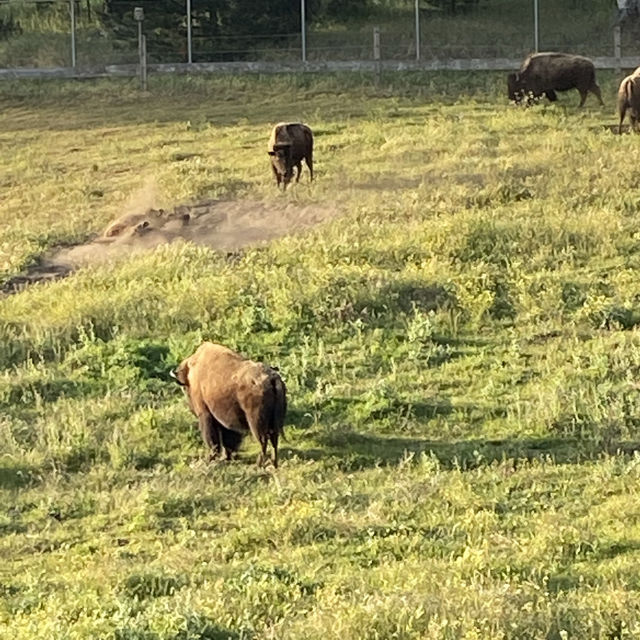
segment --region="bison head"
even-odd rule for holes
[[[188,378],[189,368],[188,363],[185,359],[175,370],[170,370],[170,375],[180,386],[187,387],[188,385]]]
[[[285,188],[293,176],[293,166],[291,160],[291,145],[287,144],[278,144],[273,146],[273,149],[268,151],[272,163],[279,175],[283,177]]]

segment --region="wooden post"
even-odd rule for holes
[[[622,55],[621,50],[621,27],[620,23],[616,23],[614,26],[613,36],[614,40],[614,56],[616,60],[616,68],[615,70],[618,75],[621,75],[621,59]]]
[[[375,64],[376,82],[378,82],[380,78],[381,68],[381,60],[380,37],[380,30],[377,26],[373,28],[373,57]]]
[[[142,91],[147,91],[147,59],[146,36],[142,34],[141,41],[141,46],[140,69],[141,87]]]

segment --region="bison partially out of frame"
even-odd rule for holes
[[[268,144],[268,153],[278,188],[282,183],[284,191],[293,177],[293,168],[297,168],[296,182],[299,182],[303,158],[308,166],[311,182],[313,178],[313,135],[310,128],[306,125],[301,123],[278,123],[273,129]]]
[[[531,98],[539,98],[544,95],[552,102],[557,100],[556,91],[565,91],[575,88],[580,92],[580,108],[584,105],[588,92],[592,92],[603,106],[600,88],[596,83],[594,63],[586,57],[570,54],[551,52],[530,54],[523,62],[518,72],[508,74],[508,93],[509,99],[518,103]]]
[[[622,126],[627,110],[629,110],[629,117],[631,124],[631,130],[637,132],[640,119],[640,66],[634,72],[623,79],[620,84],[618,92],[618,112],[620,117],[618,133],[622,134]]]
[[[262,448],[257,463],[262,464],[267,460],[267,446],[270,441],[274,450],[273,463],[277,469],[278,461],[278,439],[282,432],[287,407],[286,388],[278,372],[269,366],[249,360],[237,353],[219,344],[204,342],[191,356],[182,361],[172,375],[183,388],[193,413],[197,416],[203,439],[210,448],[213,459],[224,451],[228,461],[237,450],[245,434],[251,432]]]

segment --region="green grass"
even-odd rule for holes
[[[158,207],[209,198],[263,200],[274,206],[320,204],[336,208],[337,218],[314,229],[233,255],[181,243],[82,270],[59,282],[36,285],[0,301],[0,638],[144,640],[247,639],[495,639],[634,638],[640,636],[640,460],[635,452],[640,440],[640,313],[637,137],[610,134],[617,78],[600,73],[606,109],[591,97],[581,112],[575,92],[528,109],[508,106],[502,74],[414,74],[383,77],[378,85],[363,75],[151,79],[150,94],[141,96],[130,82],[8,83],[0,103],[0,282],[6,283],[55,247],[86,240],[103,229],[153,179]],[[290,407],[278,473],[255,468],[256,444],[247,440],[237,464],[209,464],[183,397],[166,374],[203,339],[214,339],[278,366],[289,388]],[[277,193],[264,151],[271,125],[281,119],[302,119],[316,131],[317,181]]]

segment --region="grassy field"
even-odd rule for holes
[[[7,283],[53,248],[85,241],[102,231],[152,179],[157,207],[210,198],[333,207],[336,217],[312,230],[231,254],[179,242],[0,298],[0,638],[151,640],[623,639],[640,637],[640,400],[638,381],[640,366],[640,245],[638,137],[611,135],[617,78],[601,73],[605,109],[591,96],[580,112],[577,93],[561,94],[559,103],[522,109],[507,104],[502,74],[416,74],[384,77],[378,85],[360,75],[151,79],[151,93],[141,96],[129,82],[2,84],[0,103],[0,284]],[[255,468],[256,444],[248,440],[236,464],[209,464],[185,401],[166,373],[205,338],[218,341],[278,366],[289,388],[290,408],[279,471]],[[316,131],[317,181],[277,193],[265,152],[270,126],[281,119],[302,119]]]

